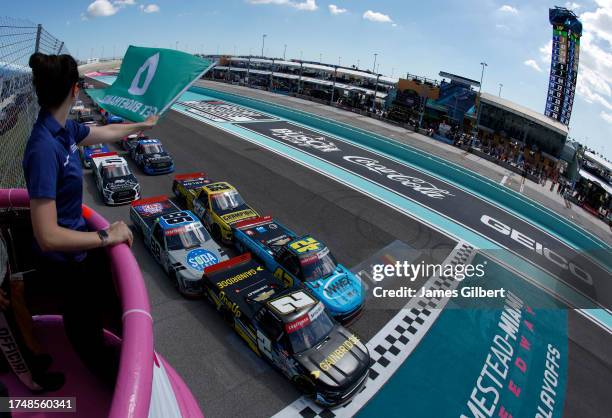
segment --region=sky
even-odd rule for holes
[[[23,0],[4,2],[2,14],[42,24],[47,31],[64,41],[71,53],[81,59],[122,55],[129,44],[179,49],[196,53],[261,54],[262,35],[266,33],[264,55],[282,57],[286,47],[286,57],[324,62],[372,69],[376,52],[377,71],[386,75],[401,76],[407,73],[438,79],[440,70],[479,80],[481,75],[481,61],[488,64],[484,73],[483,90],[496,95],[502,83],[501,96],[540,112],[544,111],[550,63],[552,28],[548,21],[548,8],[557,5],[572,8],[583,23],[577,92],[570,125],[570,135],[612,160],[612,0],[595,0],[574,2],[535,0],[433,0],[428,2],[409,0],[144,0]]]

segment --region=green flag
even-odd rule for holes
[[[212,62],[181,51],[157,48],[150,48],[130,46],[124,56],[120,71],[116,80],[110,87],[102,89],[88,89],[87,92],[104,110],[135,122],[142,121],[152,114],[163,114],[179,97],[186,90],[209,69],[213,66]]]

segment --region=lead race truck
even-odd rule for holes
[[[320,241],[309,235],[298,235],[269,216],[265,216],[236,223],[233,227],[234,244],[240,252],[249,251],[259,258],[270,271],[288,287],[298,284],[304,285],[323,303],[336,320],[344,324],[352,322],[361,314],[364,304],[364,293],[360,278],[336,261],[328,247]]]
[[[130,217],[137,230],[142,233],[145,245],[170,277],[181,294],[187,297],[197,297],[202,295],[202,273],[206,267],[228,259],[225,251],[214,241],[198,219],[189,211],[179,209],[176,205],[165,196],[158,196],[131,202]]]
[[[368,349],[355,334],[339,324],[329,316],[323,304],[301,286],[286,288],[282,282],[255,260],[251,258],[250,252],[206,268],[203,277],[204,293],[214,306],[222,313],[225,320],[257,355],[265,359],[281,372],[300,390],[314,399],[318,404],[329,407],[345,404],[363,387],[369,374],[370,360]]]

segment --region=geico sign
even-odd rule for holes
[[[593,284],[590,274],[570,261],[550,249],[545,247],[540,243],[518,231],[487,215],[483,215],[481,218],[481,222],[504,235],[509,236],[515,241],[528,248],[545,257],[551,262],[566,270],[568,270],[576,277],[588,284],[591,285]]]

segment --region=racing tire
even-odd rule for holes
[[[214,240],[218,242],[220,242],[222,237],[220,228],[216,223],[212,226],[211,230],[211,234]]]
[[[234,325],[234,317],[232,313],[226,308],[222,307],[220,310],[223,320],[231,327],[235,326]]]
[[[209,288],[204,283],[202,287],[203,289],[203,291],[202,292],[205,300],[209,303],[214,307],[216,306],[209,292]]]
[[[179,293],[183,294],[183,292],[181,288],[180,283],[176,274],[176,272],[172,271],[170,274],[170,278],[174,287],[179,291]]]
[[[292,378],[292,382],[297,389],[301,392],[308,396],[313,396],[316,391],[314,384],[310,378],[303,375],[299,375]]]
[[[246,251],[242,243],[240,242],[236,239],[235,241],[234,239],[236,249],[239,253],[240,254],[244,254]]]
[[[144,237],[144,235],[142,229],[138,223],[133,222],[132,224],[132,228],[135,233],[139,233],[140,234]]]
[[[184,195],[180,194],[176,189],[174,185],[173,186],[172,190],[176,198],[176,200],[179,206],[180,206],[187,209],[188,208],[187,199]]]

